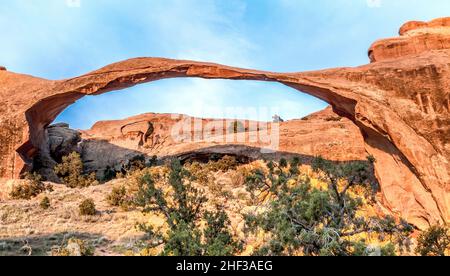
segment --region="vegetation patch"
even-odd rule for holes
[[[129,195],[125,186],[121,185],[122,186],[118,186],[114,187],[110,194],[106,198],[108,202],[111,206],[117,207],[121,207],[123,210],[127,210],[134,205],[134,201],[133,197]]]
[[[428,230],[421,233],[418,238],[418,245],[416,249],[416,253],[425,256],[448,256],[450,253],[450,232],[448,228],[440,225],[436,225],[429,228]]]
[[[51,203],[49,198],[48,197],[44,197],[41,201],[40,203],[40,207],[44,210],[46,210],[50,208],[51,207]]]
[[[97,212],[95,204],[93,200],[94,199],[86,199],[81,202],[79,206],[79,211],[80,215],[85,216],[93,216],[97,214]]]
[[[88,175],[83,175],[83,163],[80,154],[76,152],[74,152],[69,155],[62,158],[62,163],[55,166],[54,170],[58,177],[60,177],[64,183],[66,185],[71,188],[82,188],[90,186],[99,184],[96,178],[96,174],[92,173]]]
[[[258,255],[306,255],[315,256],[322,255],[331,256],[366,255],[376,254],[383,255],[395,255],[409,245],[409,236],[412,232],[413,228],[404,221],[395,219],[391,217],[366,217],[359,214],[364,204],[364,198],[356,196],[350,192],[359,185],[370,190],[376,185],[372,181],[371,165],[361,162],[356,162],[337,164],[317,157],[313,163],[313,169],[327,186],[314,186],[310,178],[299,175],[297,170],[291,166],[287,167],[284,161],[277,164],[270,162],[268,166],[269,170],[267,174],[259,170],[254,172],[247,180],[248,190],[255,195],[259,196],[263,194],[272,199],[269,203],[269,207],[261,213],[250,213],[246,215],[247,233],[255,233],[262,231],[267,233],[268,239],[253,254]],[[367,240],[369,236],[376,238],[380,244],[387,242],[386,244],[374,249]]]
[[[52,186],[44,184],[41,180],[43,178],[39,174],[35,173],[32,174],[27,172],[24,176],[26,180],[23,184],[15,185],[10,193],[10,197],[13,199],[18,199],[29,200],[33,198],[46,191],[52,191]]]
[[[152,225],[144,224],[139,225],[141,230],[146,232],[148,237],[145,244],[145,252],[153,252],[152,249],[161,248],[160,255],[181,256],[226,256],[238,254],[242,249],[242,243],[234,238],[228,227],[229,223],[228,215],[220,208],[204,211],[205,204],[207,199],[201,191],[192,186],[189,180],[189,172],[176,160],[170,165],[169,184],[172,192],[166,193],[161,189],[157,187],[150,175],[146,175],[141,178],[141,184],[136,201],[137,205],[143,208],[143,213],[155,213],[161,215],[165,222],[165,226],[156,228]]]
[[[176,160],[169,164],[149,166],[149,161],[142,167],[137,163],[142,158],[136,158],[135,169],[127,172],[123,179],[116,180],[111,191],[109,186],[92,188],[78,192],[64,188],[74,196],[61,199],[52,193],[52,203],[49,197],[39,197],[36,203],[42,208],[32,211],[45,217],[52,216],[61,202],[80,208],[67,211],[76,217],[89,216],[82,219],[98,229],[92,222],[121,225],[126,216],[127,230],[136,223],[135,231],[128,231],[134,240],[126,244],[114,243],[120,250],[110,254],[139,255],[203,256],[257,255],[270,256],[280,255],[335,256],[411,255],[436,256],[448,255],[450,240],[448,228],[441,226],[432,226],[429,230],[411,235],[416,230],[400,218],[380,215],[375,196],[379,189],[377,182],[373,175],[374,157],[369,156],[367,161],[355,162],[333,162],[317,157],[309,164],[302,164],[299,158],[281,159],[277,162],[260,160],[242,165],[232,156],[212,155],[207,163],[196,162],[183,164]],[[32,249],[21,243],[16,245],[8,241],[6,245],[12,247],[6,251],[28,250],[22,254],[47,254],[53,246],[51,254],[57,256],[83,256],[93,254],[94,250],[82,236],[67,243],[65,238],[46,242],[46,246],[29,244]],[[28,218],[27,211],[10,206],[10,208],[0,208],[0,218],[3,224],[24,223]],[[94,217],[98,213],[93,199],[87,199],[81,202],[79,192],[83,193],[83,197],[92,197],[98,202],[104,199],[113,207],[120,207],[125,213],[114,213],[114,208],[102,216]],[[39,176],[31,175],[26,178],[38,182]],[[96,196],[102,190],[106,193],[100,199]],[[49,213],[43,211],[51,207],[55,210]],[[97,241],[93,239],[92,244],[97,245]],[[18,201],[13,204],[26,204]]]

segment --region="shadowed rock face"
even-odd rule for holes
[[[239,120],[243,130],[235,134],[233,128],[234,120],[197,118],[176,114],[160,114],[148,113],[120,120],[102,121],[98,122],[89,130],[81,131],[82,142],[78,143],[73,134],[63,127],[53,126],[48,130],[49,134],[57,138],[50,139],[51,157],[59,156],[61,150],[65,153],[73,150],[79,144],[87,173],[96,171],[99,178],[103,178],[103,173],[107,167],[120,171],[121,165],[134,156],[143,155],[149,158],[156,155],[160,159],[171,157],[193,156],[202,160],[208,156],[225,155],[230,155],[247,160],[291,158],[295,156],[305,159],[320,155],[328,160],[343,161],[366,160],[367,155],[364,144],[364,140],[358,128],[348,119],[337,116],[330,107],[304,118],[279,123],[273,123]]]
[[[96,95],[133,86],[138,84],[167,78],[186,77],[199,77],[209,79],[255,80],[278,82],[326,101],[331,105],[336,113],[353,121],[363,134],[366,151],[377,159],[375,170],[382,189],[384,205],[421,228],[433,223],[449,221],[450,153],[450,115],[450,47],[449,18],[422,24],[410,23],[401,28],[403,36],[399,39],[383,40],[374,44],[369,52],[372,60],[371,64],[354,68],[340,68],[309,72],[291,73],[277,73],[243,69],[208,63],[154,58],[137,58],[113,64],[79,77],[60,81],[51,81],[0,70],[0,95],[2,99],[0,129],[0,175],[7,178],[17,178],[23,170],[30,166],[32,158],[38,152],[48,151],[46,127],[67,107],[85,95]]]

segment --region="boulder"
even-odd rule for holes
[[[68,124],[61,123],[59,124],[52,125],[47,128],[48,136],[48,141],[50,152],[51,157],[57,162],[61,162],[63,156],[69,155],[70,153],[75,152],[81,153],[79,145],[81,141],[81,133],[78,131],[69,128]]]

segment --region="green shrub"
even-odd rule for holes
[[[48,197],[44,197],[41,201],[40,203],[40,207],[44,210],[45,210],[49,209],[51,205],[50,200]]]
[[[116,186],[118,187],[114,187],[111,193],[107,196],[107,200],[111,206],[119,207],[124,205],[125,204],[127,200],[126,189],[124,186]]]
[[[83,175],[83,163],[80,154],[76,152],[74,152],[69,155],[62,158],[62,163],[55,166],[54,170],[57,175],[63,180],[64,184],[71,188],[82,188],[98,184],[95,173],[92,173],[88,175]]]
[[[87,199],[83,201],[82,201],[79,206],[79,211],[80,215],[85,216],[92,216],[96,215],[97,212],[95,204],[93,200],[91,199]]]
[[[389,240],[397,245],[400,252],[407,243],[413,228],[405,222],[388,216],[383,218],[358,216],[358,212],[364,208],[363,199],[349,192],[357,186],[366,186],[371,187],[371,168],[365,162],[334,163],[317,157],[313,162],[314,172],[322,174],[321,180],[328,184],[328,189],[320,189],[315,187],[309,178],[300,177],[298,170],[292,170],[292,166],[296,165],[297,161],[291,161],[289,172],[278,168],[274,162],[268,165],[269,173],[256,169],[251,176],[247,178],[247,190],[254,195],[258,195],[270,193],[272,200],[268,208],[263,213],[249,213],[245,215],[246,225],[246,230],[252,233],[258,233],[262,230],[270,235],[270,240],[257,249],[256,255],[289,255],[298,254],[310,256],[327,255],[337,256],[360,255],[368,254],[370,246],[365,240],[356,241],[352,239],[362,234],[377,233],[381,241]],[[381,254],[388,255],[396,254],[392,244],[381,249]]]
[[[439,226],[431,226],[428,230],[421,233],[418,238],[418,245],[416,249],[416,253],[425,256],[445,256],[450,250],[450,234],[449,230],[445,227]]]
[[[300,158],[296,157],[292,158],[289,163],[290,169],[289,167],[290,174],[295,175],[296,175],[300,173],[299,169],[300,161],[301,163]]]
[[[376,163],[376,159],[373,155],[369,155],[367,158],[368,162],[372,164]]]
[[[148,174],[143,176],[140,180],[141,184],[136,199],[136,204],[143,208],[143,213],[161,214],[164,218],[168,229],[156,228],[146,225],[140,225],[140,229],[146,232],[148,237],[146,241],[148,249],[164,246],[161,255],[176,256],[225,256],[236,254],[242,250],[241,243],[233,238],[229,228],[230,221],[226,213],[222,210],[216,210],[213,212],[203,212],[207,198],[203,195],[201,191],[192,186],[188,181],[189,173],[183,168],[178,160],[174,160],[170,167],[170,173],[168,181],[173,191],[171,194],[167,194],[161,189],[156,187],[153,178]],[[200,230],[202,225],[205,226],[203,231]]]
[[[189,172],[191,176],[191,180],[196,181],[203,185],[209,185],[213,182],[213,175],[209,174],[212,172],[216,172],[220,171],[225,172],[232,170],[236,170],[238,166],[238,163],[235,157],[229,156],[225,156],[219,160],[219,157],[211,156],[210,161],[206,164],[202,164],[198,162],[194,162],[186,165],[186,168]]]
[[[29,200],[46,191],[51,189],[51,187],[44,184],[41,180],[41,176],[36,173],[32,174],[28,173],[25,176],[26,182],[18,185],[14,186],[10,193],[10,197],[14,199],[18,199]]]
[[[149,161],[147,165],[147,167],[152,167],[157,166],[158,162],[158,158],[155,154]]]
[[[290,160],[290,165],[291,167],[295,167],[300,165],[301,161],[299,157],[295,157]]]
[[[196,181],[200,184],[205,185],[209,184],[210,180],[211,177],[210,177],[208,169],[207,170],[206,165],[198,163],[199,162],[194,162],[191,164],[186,165],[186,167],[189,172],[191,176],[191,180]]]
[[[283,159],[280,159],[279,166],[282,168],[286,168],[288,165],[288,163],[286,159],[285,158],[281,158]]]
[[[226,155],[228,156],[225,156],[221,159],[217,161],[210,161],[208,164],[208,169],[215,172],[220,171],[226,172],[230,170],[234,170],[237,168],[238,164],[238,163],[235,157]]]
[[[145,156],[143,155],[136,155],[129,160],[129,165],[128,163],[127,171],[134,172],[132,171],[141,170],[147,167],[146,166],[145,161],[146,163]]]

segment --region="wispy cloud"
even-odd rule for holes
[[[251,42],[242,31],[242,21],[246,8],[245,2],[230,0],[225,10],[219,3],[222,1],[206,1],[194,0],[190,1],[176,0],[169,1],[160,1],[153,4],[148,16],[144,21],[148,24],[155,27],[158,36],[162,42],[161,46],[166,46],[174,57],[185,59],[203,60],[212,62],[225,63],[237,66],[248,67],[255,65],[248,53],[258,46]]]

